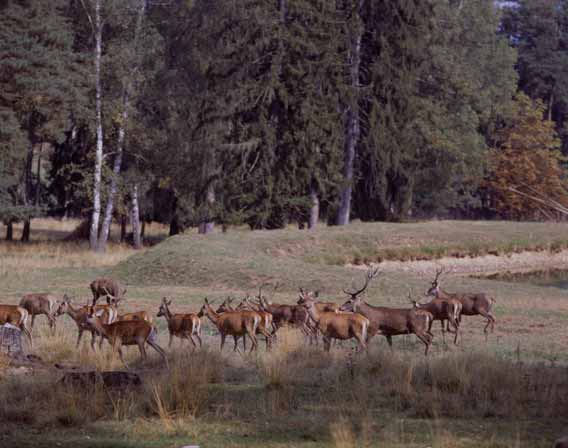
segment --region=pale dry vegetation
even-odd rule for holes
[[[76,350],[77,328],[68,316],[59,316],[55,334],[50,333],[44,316],[39,317],[34,328],[34,354],[41,357],[46,367],[28,374],[12,375],[6,358],[0,358],[0,446],[35,444],[40,438],[46,445],[87,446],[95,439],[112,446],[121,439],[125,446],[181,446],[189,442],[214,447],[238,446],[269,447],[291,446],[382,447],[548,447],[563,431],[568,412],[568,379],[564,349],[568,339],[564,329],[568,312],[563,291],[531,285],[467,278],[449,278],[447,289],[482,289],[496,295],[497,330],[485,343],[482,319],[464,318],[461,344],[456,347],[442,345],[438,326],[434,326],[435,339],[430,356],[424,359],[421,346],[413,337],[396,339],[392,354],[381,336],[372,340],[368,354],[356,355],[352,343],[336,344],[327,355],[321,346],[309,345],[298,330],[281,329],[274,349],[244,356],[232,353],[232,341],[222,354],[218,350],[219,339],[209,323],[204,321],[204,349],[194,351],[175,340],[173,351],[168,351],[171,370],[164,370],[159,357],[150,351],[148,361],[142,362],[137,347],[125,349],[126,362],[142,376],[143,385],[121,394],[98,385],[87,390],[57,384],[63,373],[54,364],[104,371],[124,368],[106,341],[100,354],[90,351],[90,334]],[[285,281],[272,300],[287,303],[295,302],[297,286],[321,287],[324,300],[345,301],[340,291],[360,275],[359,271],[305,262],[306,246],[315,236],[289,229],[290,239],[281,243],[295,255],[266,255],[265,249],[278,238],[271,233],[248,234],[241,231],[235,236],[213,235],[210,240],[197,236],[184,236],[130,258],[131,249],[113,244],[104,256],[92,256],[84,246],[71,243],[33,242],[29,245],[0,243],[0,290],[6,303],[17,303],[22,293],[46,289],[60,295],[70,291],[79,303],[91,294],[87,285],[96,276],[124,272],[116,278],[129,283],[124,312],[145,309],[154,315],[163,296],[174,297],[177,312],[196,312],[204,297],[217,298],[254,292],[265,278]],[[369,287],[366,300],[378,305],[407,307],[407,288],[424,289],[430,277],[406,272],[387,276]],[[165,320],[157,319],[160,346],[166,347],[168,339]],[[154,270],[143,285],[136,282],[154,262]],[[89,434],[93,439],[85,441],[82,434]],[[362,230],[355,224],[354,235]]]

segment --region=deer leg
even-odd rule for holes
[[[157,343],[153,342],[147,341],[150,346],[159,353],[166,365],[166,368],[169,369],[169,363],[165,352]]]
[[[33,331],[35,319],[36,316],[32,314],[31,319],[31,328]]]
[[[202,340],[199,334],[195,334],[195,337],[198,339],[200,348],[202,347]]]
[[[31,349],[32,347],[33,349],[33,342],[31,333],[29,329],[29,328],[26,327],[25,322],[22,326],[22,330],[26,336],[28,340]]]
[[[139,350],[141,354],[143,360],[145,361],[147,358],[147,354],[144,346],[145,342],[143,341],[139,341],[138,344]]]
[[[189,338],[193,346],[194,351],[197,347],[197,345],[194,339],[193,340],[193,335],[189,334]]]
[[[169,340],[168,349],[171,350],[171,348],[173,341],[173,336],[171,332],[169,335]]]
[[[49,324],[52,334],[55,334],[56,330],[56,319],[52,316],[50,316],[48,315]],[[33,328],[33,325],[32,326]]]
[[[233,334],[234,342],[234,351],[236,352],[238,349],[238,336],[234,335]],[[246,344],[244,343],[243,344],[245,347],[245,351],[246,349]]]
[[[226,337],[225,333],[221,333],[221,337],[220,350],[222,352],[225,342]]]
[[[493,332],[494,325],[495,319],[493,315],[489,312],[485,311],[481,311],[478,313],[482,316],[487,319],[487,323],[484,329],[484,333],[486,337],[486,341],[488,337],[488,327],[492,326],[491,327],[491,332]]]
[[[91,341],[91,346],[92,350],[96,352],[96,346],[95,348],[96,340],[96,333],[97,332],[93,331],[91,333],[92,338]],[[102,336],[101,337],[102,339]]]
[[[83,329],[79,328],[78,328],[78,338],[76,344],[76,348],[79,348],[81,337],[82,339]]]
[[[424,355],[427,356],[428,354],[429,348],[431,343],[431,339],[421,334],[416,334],[416,335],[425,345],[425,351]]]
[[[445,337],[445,331],[444,324],[444,320],[442,320],[444,319],[440,320],[441,324],[441,328],[443,343],[446,344]]]
[[[124,360],[122,349],[120,345],[117,345],[116,348],[117,350],[121,361],[128,370],[129,368],[127,364]]]
[[[386,335],[386,338],[389,346],[391,350],[392,353],[393,347],[392,340],[392,336],[390,335]]]
[[[326,352],[330,352],[331,345],[331,341],[329,337],[323,336],[324,349]]]

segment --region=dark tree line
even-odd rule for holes
[[[273,229],[294,223],[314,229],[320,220],[333,225],[346,225],[351,219],[399,221],[414,216],[489,217],[532,219],[546,216],[512,209],[504,189],[529,180],[500,174],[521,165],[556,181],[534,185],[544,195],[553,184],[555,201],[565,202],[564,154],[568,153],[568,2],[564,0],[522,0],[500,4],[490,0],[242,0],[238,2],[223,0],[82,0],[0,0],[0,219],[8,225],[23,220],[28,230],[31,218],[42,215],[82,217],[93,249],[104,251],[111,219],[132,223],[134,241],[139,246],[143,221],[169,222],[172,235],[192,226],[207,234],[216,225],[248,224],[251,229]],[[543,148],[513,142],[516,129],[545,131]]]

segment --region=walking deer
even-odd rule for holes
[[[459,300],[451,298],[447,299],[441,298],[435,298],[427,303],[420,303],[413,299],[409,291],[409,298],[410,302],[416,309],[428,311],[432,316],[429,326],[428,331],[431,335],[431,328],[435,320],[439,320],[441,323],[442,337],[445,343],[445,334],[446,330],[451,333],[454,333],[454,344],[457,344],[459,332],[459,321],[462,309],[462,305]],[[453,330],[449,328],[450,323],[453,329]],[[448,323],[445,329],[445,321]]]
[[[257,348],[257,340],[255,334],[260,322],[260,317],[256,312],[246,311],[217,313],[211,306],[206,297],[205,302],[198,314],[198,317],[207,316],[210,320],[218,329],[221,335],[221,340],[220,351],[223,349],[227,335],[233,336],[234,340],[234,351],[238,350],[237,342],[239,337],[248,335],[252,343],[251,352]]]
[[[273,330],[273,316],[268,312],[261,310],[259,306],[256,306],[249,302],[249,298],[247,295],[235,309],[230,305],[234,299],[230,298],[226,299],[217,310],[218,313],[234,311],[250,311],[255,312],[259,315],[260,321],[256,333],[263,335],[265,339],[266,349],[269,350],[272,345],[273,332],[271,334],[271,329]],[[243,347],[246,352],[246,340],[243,336]]]
[[[145,321],[151,324],[152,324],[153,320],[152,316],[147,311],[143,310],[141,311],[126,313],[117,315],[116,321],[125,321],[140,320]]]
[[[24,333],[28,340],[30,347],[33,347],[33,342],[31,332],[29,326],[29,312],[24,308],[17,305],[0,305],[0,325],[9,324],[13,325],[17,327]]]
[[[51,331],[54,332],[56,327],[56,317],[58,302],[54,296],[48,293],[33,293],[24,295],[20,301],[19,306],[26,309],[31,317],[31,329],[33,330],[36,315],[37,316],[42,314],[47,316]]]
[[[496,320],[494,316],[491,312],[492,307],[496,300],[484,293],[449,293],[441,289],[439,280],[440,276],[443,272],[443,268],[436,271],[436,276],[426,294],[441,299],[449,300],[452,299],[458,300],[462,304],[462,308],[458,323],[461,323],[461,315],[471,316],[480,315],[487,320],[486,326],[484,328],[484,333],[487,340],[488,332],[488,328],[491,327],[491,332],[493,332]]]
[[[108,305],[112,303],[112,297],[117,302],[123,298],[127,291],[127,289],[121,289],[117,281],[109,278],[99,278],[91,282],[90,286],[93,296],[93,305],[97,305],[96,304],[100,297],[105,297],[106,295]]]
[[[92,307],[87,315],[86,322],[94,328],[97,332],[101,334],[101,337],[107,339],[113,348],[117,350],[122,363],[128,368],[128,366],[123,357],[122,346],[127,345],[137,345],[144,361],[147,357],[145,344],[149,345],[160,354],[168,369],[169,365],[165,352],[157,343],[157,332],[156,328],[146,321],[139,320],[123,321],[119,321],[108,324],[103,323],[101,319],[96,315],[95,311]]]
[[[182,339],[189,339],[195,348],[197,345],[193,337],[197,338],[200,347],[202,346],[201,333],[201,321],[197,314],[193,313],[179,314],[174,314],[170,311],[169,306],[172,302],[172,300],[168,301],[166,297],[164,297],[158,311],[157,316],[159,317],[163,316],[167,320],[169,335],[169,341],[168,348],[171,348],[174,335]]]
[[[411,334],[415,334],[417,338],[425,344],[425,354],[427,356],[433,337],[429,330],[433,317],[431,313],[425,310],[407,309],[401,309],[373,306],[363,301],[360,295],[365,291],[370,281],[379,275],[378,269],[374,271],[368,271],[365,283],[362,288],[355,291],[345,291],[343,292],[351,297],[340,307],[340,311],[349,311],[361,314],[367,318],[370,323],[368,331],[367,344],[376,333],[385,336],[389,345],[392,350],[392,336]]]
[[[324,341],[324,349],[329,352],[331,347],[331,343],[332,339],[346,340],[353,338],[357,339],[359,351],[366,350],[367,346],[366,342],[369,325],[370,323],[368,319],[360,314],[352,313],[329,311],[319,311],[314,300],[310,298],[305,298],[302,305],[307,311],[311,319],[314,321],[317,328],[321,333]]]
[[[273,336],[284,325],[291,325],[299,328],[305,336],[311,337],[314,333],[314,329],[311,328],[309,322],[309,316],[305,307],[298,305],[276,304],[271,303],[261,296],[258,303],[260,309],[271,314],[273,317],[273,324],[274,330],[272,334]]]

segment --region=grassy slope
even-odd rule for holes
[[[165,295],[174,297],[176,309],[195,310],[204,296],[216,298],[256,291],[261,282],[282,283],[275,301],[293,302],[298,286],[321,290],[325,297],[338,301],[344,298],[341,289],[349,286],[353,279],[360,281],[364,273],[341,266],[346,262],[394,258],[438,257],[448,253],[473,254],[512,252],[522,248],[559,249],[568,239],[568,224],[457,222],[443,221],[411,224],[355,224],[345,228],[323,228],[314,233],[302,232],[294,229],[266,232],[236,231],[204,237],[192,234],[170,238],[159,245],[140,253],[119,249],[101,258],[94,258],[87,252],[59,246],[41,246],[28,250],[16,245],[5,251],[0,245],[0,293],[6,302],[15,303],[24,292],[49,290],[55,293],[69,292],[80,297],[88,296],[88,283],[95,275],[110,274],[129,284],[127,309],[145,308],[156,312],[159,299]],[[482,321],[476,318],[465,320],[463,342],[459,348],[450,347],[450,353],[466,353],[475,346],[492,353],[522,360],[568,361],[565,348],[568,343],[565,326],[568,315],[566,292],[558,289],[469,278],[448,278],[447,287],[451,290],[475,289],[488,291],[498,299],[496,310],[498,321],[495,333],[486,345],[481,331]],[[211,416],[166,435],[160,429],[150,435],[138,428],[145,422],[122,423],[102,422],[81,429],[50,429],[51,436],[40,436],[47,446],[62,438],[68,439],[62,446],[176,446],[196,440],[207,441],[207,446],[330,446],[329,422],[316,422],[316,428],[308,428],[310,410],[303,409],[289,416],[285,413],[280,416],[284,430],[278,430],[278,425],[250,426],[249,420],[232,416],[226,420]],[[421,420],[387,412],[377,417],[382,433],[394,434],[383,446],[423,446],[434,441],[428,434],[448,432],[449,441],[435,442],[436,446],[478,446],[482,439],[486,446],[548,446],[558,430],[542,427],[547,442],[539,445],[528,429],[543,422],[518,422],[480,419],[473,424],[457,419]],[[423,291],[429,279],[401,272],[390,275],[370,285],[367,297],[371,303],[407,307],[406,290]],[[35,433],[21,434],[12,440],[20,446],[39,446]],[[395,342],[395,350],[403,349],[419,354],[422,348],[411,341],[410,345],[401,338]],[[434,358],[447,355],[446,350],[437,337],[433,351]],[[74,342],[74,327],[64,318],[69,341]],[[246,380],[256,389],[258,378]],[[160,426],[159,422],[146,422],[149,427]],[[379,348],[384,348],[384,341],[376,341]],[[484,430],[494,439],[488,441]],[[525,442],[516,445],[516,438]]]

